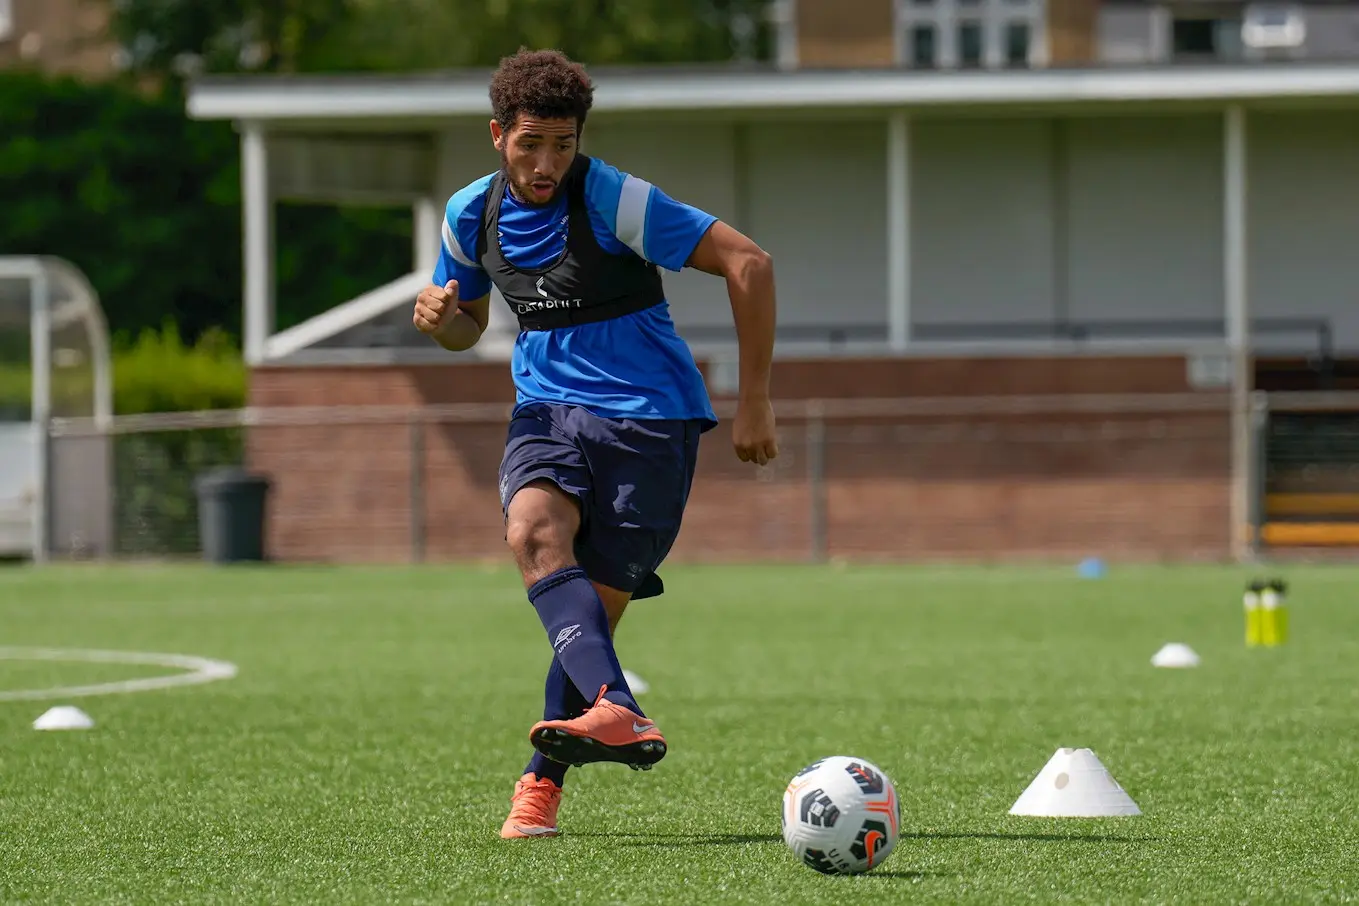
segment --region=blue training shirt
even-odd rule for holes
[[[697,419],[716,424],[705,384],[687,345],[677,334],[666,301],[645,310],[603,321],[550,330],[519,332],[511,362],[518,408],[533,401],[576,405],[602,417],[620,419]],[[585,198],[593,232],[602,250],[611,254],[636,254],[669,271],[680,272],[704,234],[718,218],[671,198],[651,184],[592,157],[585,184]],[[477,240],[492,173],[456,192],[447,203],[441,256],[432,280],[438,286],[457,279],[460,298],[472,300],[491,292],[492,281],[476,260]],[[499,217],[502,254],[511,265],[523,268],[544,267],[562,253],[567,237],[567,197],[547,206],[524,205],[506,190]]]

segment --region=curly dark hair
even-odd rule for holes
[[[521,113],[540,118],[576,118],[578,130],[583,126],[593,101],[593,85],[583,66],[554,50],[531,51],[522,47],[516,54],[502,58],[491,80],[489,92],[495,119],[507,131],[513,127]]]

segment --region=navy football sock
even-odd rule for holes
[[[592,705],[592,701],[586,698],[569,678],[559,658],[554,657],[549,669],[545,684],[545,696],[544,719],[549,720],[571,719],[580,716]]]
[[[533,773],[538,779],[549,779],[559,787],[564,787],[564,781],[569,765],[551,760],[535,751],[523,774]]]
[[[591,705],[570,680],[558,659],[554,657],[547,674],[545,685],[545,703],[543,716],[544,720],[559,720],[575,718],[585,712]],[[562,787],[569,765],[549,759],[536,752],[523,773],[534,773],[539,779],[546,778]]]
[[[564,671],[578,690],[592,703],[601,687],[607,687],[606,699],[642,714],[623,675],[609,632],[607,616],[602,603],[585,573],[578,565],[561,569],[537,582],[528,590],[528,598],[537,611]]]

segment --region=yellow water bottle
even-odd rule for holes
[[[1282,580],[1277,578],[1270,581],[1261,600],[1272,604],[1273,620],[1273,632],[1275,644],[1280,645],[1287,643],[1288,633],[1288,613],[1286,603],[1286,583]]]
[[[1272,581],[1263,584],[1260,593],[1260,643],[1267,647],[1277,646],[1280,642],[1278,630],[1278,611],[1279,597]]]
[[[1262,644],[1262,591],[1265,584],[1259,580],[1253,580],[1247,587],[1244,597],[1245,629],[1245,642],[1248,647],[1254,647]]]

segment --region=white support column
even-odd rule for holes
[[[911,274],[911,189],[910,185],[911,147],[909,115],[898,109],[890,114],[888,125],[887,154],[887,308],[890,348],[897,353],[904,352],[909,344],[911,316],[910,294]]]
[[[267,156],[267,140],[264,128],[259,122],[248,122],[243,125],[242,140],[242,187],[244,262],[244,304],[243,319],[244,353],[247,364],[256,365],[264,361],[267,344],[275,329],[275,265],[273,227],[274,215]]]
[[[1045,7],[1034,3],[1030,8],[1030,15],[1028,21],[1030,38],[1029,65],[1036,68],[1045,68],[1049,65],[1050,53],[1046,13]]]
[[[773,27],[775,46],[775,60],[780,69],[793,69],[797,67],[799,56],[797,25],[797,0],[776,0],[767,7],[768,20]]]
[[[31,530],[32,534],[32,558],[35,563],[46,563],[49,558],[51,510],[50,472],[51,458],[50,454],[52,351],[52,326],[51,318],[52,296],[48,273],[39,268],[32,274],[30,328],[32,384],[31,423],[35,468]]]
[[[442,242],[442,212],[437,202],[433,198],[425,197],[415,202],[413,206],[414,227],[413,232],[413,267],[417,271],[431,276],[437,264]]]
[[[1249,558],[1253,546],[1248,534],[1253,475],[1250,425],[1251,421],[1250,400],[1254,382],[1248,285],[1248,220],[1247,216],[1248,180],[1246,113],[1241,104],[1227,107],[1224,118],[1224,201],[1223,216],[1224,308],[1227,347],[1232,361],[1231,425],[1232,442],[1231,463],[1232,474],[1230,508],[1232,552],[1237,561]]]

